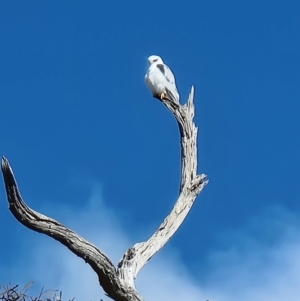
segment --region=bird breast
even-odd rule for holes
[[[149,88],[153,93],[157,94],[165,92],[165,87],[164,83],[165,79],[163,75],[159,69],[153,64],[149,69],[146,75],[146,82]]]

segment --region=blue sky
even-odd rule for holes
[[[177,197],[180,167],[180,155],[178,131],[172,116],[158,101],[152,98],[144,83],[148,55],[159,54],[175,73],[182,104],[186,100],[191,85],[195,85],[196,123],[199,128],[198,147],[200,173],[206,173],[210,180],[181,228],[158,256],[152,259],[138,277],[137,288],[147,300],[165,296],[174,300],[170,291],[177,297],[182,293],[186,300],[246,300],[263,299],[282,300],[282,296],[289,296],[289,300],[299,300],[300,271],[300,192],[299,187],[300,155],[300,5],[299,1],[280,0],[182,1],[103,1],[0,1],[0,153],[8,158],[13,168],[24,199],[31,207],[55,218],[89,238],[117,262],[127,248],[136,242],[147,239],[171,209]],[[0,250],[0,283],[36,281],[37,285],[62,289],[71,297],[85,296],[87,288],[94,300],[103,295],[92,272],[74,256],[56,242],[33,232],[18,224],[7,209],[4,188],[0,200],[1,235],[6,247]],[[161,285],[163,280],[170,284],[160,288],[155,296],[149,285]],[[170,287],[182,288],[181,292],[173,291]],[[186,287],[191,293],[186,296]],[[166,267],[162,274],[161,265]]]

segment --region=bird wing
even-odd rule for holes
[[[179,102],[179,95],[176,86],[175,82],[175,78],[172,72],[168,66],[164,64],[156,64],[157,68],[161,71],[164,76],[166,80],[166,88],[168,96],[170,97],[172,101],[177,102]]]
[[[171,84],[175,86],[175,78],[172,72],[168,66],[164,64],[157,64],[157,68],[162,72],[167,81]]]

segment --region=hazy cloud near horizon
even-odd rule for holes
[[[299,300],[300,294],[298,290],[300,282],[300,239],[298,234],[300,229],[297,216],[283,208],[276,207],[268,209],[248,223],[244,229],[235,229],[221,233],[217,239],[220,248],[212,250],[205,260],[207,275],[196,277],[197,269],[201,269],[201,262],[195,262],[195,269],[191,274],[178,254],[178,250],[164,251],[153,258],[140,273],[136,281],[136,288],[146,300],[183,300],[192,301],[197,300],[242,301],[265,300],[280,301],[285,299],[290,301]],[[64,299],[74,297],[78,300],[98,300],[103,297],[103,292],[98,284],[97,277],[87,264],[72,254],[64,247],[44,236],[33,234],[35,248],[25,244],[24,260],[19,267],[8,272],[12,279],[24,284],[31,280],[35,282],[32,291],[38,290],[42,285],[46,288],[62,290]],[[134,243],[129,234],[123,231],[121,225],[122,217],[118,217],[104,202],[100,190],[95,188],[86,207],[81,209],[64,206],[56,209],[56,213],[61,221],[101,248],[116,264],[124,251]],[[44,212],[52,213],[52,208],[45,208]],[[183,258],[189,254],[181,254]]]

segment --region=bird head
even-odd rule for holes
[[[150,66],[152,63],[158,63],[163,64],[163,60],[161,59],[162,58],[156,55],[152,55],[148,57],[148,62]]]

